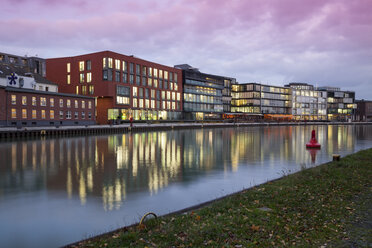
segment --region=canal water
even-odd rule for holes
[[[90,136],[54,139],[50,138],[5,142],[0,142],[0,247],[57,247],[137,222],[145,213],[150,211],[162,215],[220,197],[297,171],[302,168],[314,166],[331,160],[331,155],[337,153],[343,156],[360,150],[372,147],[372,125],[329,125],[309,126],[220,128],[167,131],[99,136]],[[304,144],[309,141],[312,129],[317,130],[317,138],[323,149],[316,152],[307,151]]]

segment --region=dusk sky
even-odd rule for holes
[[[289,82],[305,82],[320,86],[337,86],[343,89],[356,91],[356,98],[372,99],[372,0],[138,0],[134,1],[124,0],[0,0],[1,17],[0,22],[0,52],[19,55],[38,56],[44,58],[71,56],[88,53],[109,50],[127,55],[134,55],[143,59],[171,66],[186,63],[198,68],[203,72],[236,78],[239,83],[258,82],[276,85],[282,85]]]

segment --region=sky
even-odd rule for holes
[[[132,0],[0,0],[0,51],[17,55],[38,56],[44,58],[71,56],[107,50],[138,57],[143,59],[170,66],[186,63],[206,73],[236,78],[238,83],[259,82],[272,85],[283,85],[290,82],[302,82],[320,86],[332,86],[347,90],[355,91],[357,99],[372,99],[372,0]]]

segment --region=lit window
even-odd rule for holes
[[[150,101],[147,99],[145,101],[145,108],[149,108]]]
[[[177,100],[180,101],[180,93],[177,93]]]
[[[130,101],[130,98],[128,97],[121,96],[117,96],[117,104],[124,104],[128,105]]]
[[[27,118],[27,109],[22,109],[22,118],[25,119]]]
[[[36,98],[37,97],[32,97],[32,105],[35,106],[36,106],[37,103]]]
[[[102,63],[103,61],[103,68],[106,68],[107,66],[107,58],[103,58]]]
[[[46,98],[44,97],[40,97],[40,106],[46,106]]]
[[[63,119],[63,115],[64,115],[63,111],[59,111],[60,119]]]
[[[169,91],[167,91],[167,100],[170,100],[171,99],[171,95]]]
[[[63,107],[63,99],[60,99],[59,104],[60,107]]]
[[[168,71],[164,71],[164,79],[166,79],[167,81],[168,77]]]
[[[71,111],[66,111],[66,119],[71,119]]]
[[[87,92],[87,86],[82,86],[82,93],[84,96]]]
[[[175,106],[175,102],[172,102],[172,108],[174,111],[176,107]]]
[[[109,68],[113,68],[113,59],[112,58],[108,58],[108,66]]]
[[[154,68],[154,77],[158,77],[158,69],[156,68]]]
[[[154,88],[157,88],[158,86],[158,80],[156,79],[154,79]]]
[[[122,61],[122,68],[124,72],[127,72],[127,62],[126,61]]]
[[[85,109],[85,101],[83,100],[82,99],[81,104],[82,108]]]
[[[37,114],[36,110],[32,110],[32,119],[36,119],[37,118]]]
[[[151,100],[151,108],[154,109],[155,107],[155,100]]]
[[[27,96],[22,96],[22,105],[27,105]]]
[[[155,90],[151,90],[151,98],[155,98]]]
[[[69,98],[67,101],[67,107],[70,108],[71,106],[71,100]]]
[[[50,106],[53,107],[54,107],[54,98],[50,98]]]
[[[133,96],[136,97],[137,97],[137,87],[133,87]]]
[[[163,71],[161,70],[159,70],[159,78],[163,78]]]
[[[84,61],[80,61],[79,64],[79,71],[84,71],[84,67],[85,63]]]
[[[80,73],[80,83],[84,83],[85,76],[84,73]]]
[[[78,108],[78,100],[75,100],[74,102],[75,108]]]
[[[46,115],[45,110],[41,110],[41,118],[44,119],[46,118]]]
[[[11,103],[12,105],[16,105],[16,95],[11,95]]]
[[[76,86],[76,94],[79,94],[79,86]]]
[[[133,107],[137,107],[137,99],[135,97],[133,100]]]
[[[54,110],[50,110],[50,119],[54,119]]]
[[[89,94],[92,94],[90,95],[94,94],[94,86],[90,85],[89,88]]]
[[[70,75],[67,75],[67,84],[70,84],[71,83],[71,79]]]
[[[148,86],[150,86],[151,88],[152,84],[152,78],[148,78]]]
[[[67,63],[67,73],[70,73],[70,69],[71,67],[70,63]]]
[[[172,92],[172,100],[176,100],[176,93],[174,92]]]
[[[143,99],[140,99],[139,102],[139,108],[143,108]]]
[[[118,70],[120,70],[120,60],[116,59],[115,60],[115,68]]]
[[[88,103],[88,108],[91,109],[92,108],[92,104],[90,100]]]
[[[148,69],[148,76],[151,77],[152,77],[152,69],[150,66]]]
[[[90,83],[92,80],[92,73],[90,72],[88,73],[87,74],[87,83]]]

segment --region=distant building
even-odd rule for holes
[[[292,119],[292,115],[291,111],[292,103],[291,89],[288,87],[284,87],[265,85],[258,83],[246,83],[244,84],[234,84],[232,87],[232,95],[231,112],[240,113],[246,113],[254,115],[263,115],[267,119],[278,119],[288,120]]]
[[[323,121],[327,120],[327,91],[319,91],[315,89],[313,85],[308,84],[304,83],[291,83],[284,86],[292,88],[292,112],[294,120],[309,121],[318,121],[322,120]]]
[[[236,80],[231,78],[209,74],[203,73],[187,64],[182,64],[180,65],[175,65],[175,68],[182,69],[183,80],[183,104],[184,118],[188,120],[206,120],[221,119],[225,109],[229,112],[231,99],[231,84]]]
[[[357,107],[355,110],[355,120],[358,121],[372,121],[372,101],[364,100],[356,100]]]
[[[36,57],[19,56],[0,52],[0,63],[5,64],[14,65],[12,66],[27,68],[28,72],[35,74],[37,74],[43,77],[47,76],[46,75],[46,72],[45,59]]]
[[[353,120],[354,116],[354,110],[356,109],[355,98],[355,92],[351,91],[341,91],[341,89],[337,87],[318,87],[317,90],[327,92],[327,112],[329,121],[344,121]]]
[[[136,120],[176,120],[181,117],[182,109],[182,101],[181,97],[182,91],[182,71],[178,69],[155,63],[138,58],[109,51],[104,51],[95,53],[69,57],[46,59],[47,71],[47,78],[57,83],[61,92],[95,97],[97,106],[97,122],[100,124],[106,124],[113,120],[129,120],[131,116]]]

